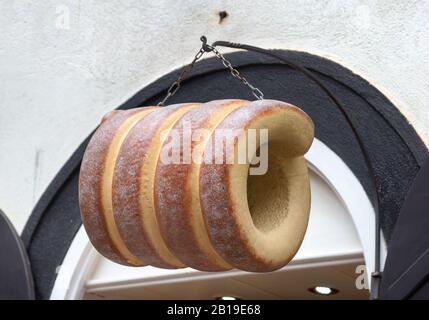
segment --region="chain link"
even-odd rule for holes
[[[224,57],[215,47],[209,46],[212,50],[216,57],[218,57],[222,62],[225,67],[230,70],[231,75],[240,81],[251,90],[253,95],[259,100],[265,99],[264,98],[264,96],[261,90],[253,86],[244,76],[240,75],[239,71],[232,66],[231,62]]]
[[[179,76],[179,78],[174,82],[172,84],[169,88],[166,95],[162,101],[157,104],[157,106],[164,106],[167,100],[177,92],[181,86],[182,81],[183,81],[192,69],[194,65],[201,57],[205,52],[205,51],[202,47],[197,53],[194,58],[192,62],[185,67]]]
[[[239,71],[232,66],[231,62],[224,57],[216,48],[206,43],[206,39],[202,37],[203,44],[201,48],[194,57],[193,61],[184,68],[179,77],[169,88],[166,95],[162,101],[158,103],[158,106],[164,106],[167,100],[172,96],[180,89],[182,81],[183,81],[192,69],[194,65],[202,56],[206,52],[213,52],[217,58],[221,60],[223,64],[230,72],[232,76],[240,81],[251,90],[253,95],[259,100],[265,99],[261,90],[253,86],[244,76],[240,75]]]

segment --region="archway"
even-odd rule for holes
[[[413,129],[402,115],[388,99],[365,80],[340,65],[320,57],[301,52],[287,51],[278,52],[310,69],[317,74],[346,106],[359,131],[363,137],[374,163],[382,200],[380,206],[381,224],[385,237],[388,242],[407,191],[427,154],[427,150]],[[370,179],[358,146],[351,131],[340,114],[325,95],[312,83],[295,71],[273,60],[250,53],[239,52],[226,55],[240,71],[257,86],[263,90],[267,98],[286,101],[300,106],[312,117],[316,125],[316,137],[343,161],[359,182],[369,199],[373,199]],[[53,181],[35,208],[22,235],[29,253],[36,286],[36,291],[39,298],[49,298],[56,279],[56,271],[66,255],[73,239],[81,224],[77,200],[77,181],[79,164],[88,139],[82,144]],[[194,71],[181,90],[171,99],[171,103],[186,101],[206,101],[223,98],[251,98],[248,91],[232,78],[216,59],[206,59],[197,64]],[[177,78],[179,71],[174,71],[143,89],[118,108],[126,109],[158,102],[172,82]]]

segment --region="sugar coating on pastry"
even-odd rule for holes
[[[155,211],[154,198],[155,173],[162,146],[166,138],[166,134],[184,114],[198,107],[198,103],[187,103],[160,108],[138,122],[128,134],[122,145],[118,156],[114,173],[113,186],[113,202],[114,214],[118,229],[125,243],[133,254],[150,265],[163,268],[180,268],[186,266],[170,252],[161,235]]]
[[[140,266],[146,263],[133,255],[128,249],[120,236],[114,220],[111,195],[112,189],[112,182],[114,166],[119,149],[129,130],[141,119],[155,110],[157,108],[138,108],[130,110],[120,110],[111,112],[104,117],[100,125],[93,135],[86,149],[81,166],[79,180],[79,204],[83,223],[91,242],[100,253],[111,260],[121,264],[133,266]]]
[[[231,265],[226,262],[212,246],[206,230],[200,206],[199,193],[199,170],[204,148],[214,129],[229,113],[248,102],[244,100],[218,100],[202,104],[199,108],[186,113],[172,128],[180,135],[178,141],[188,141],[183,138],[188,130],[194,132],[199,129],[204,129],[206,134],[190,143],[191,154],[182,152],[190,149],[186,146],[177,146],[172,140],[165,141],[164,148],[170,146],[173,151],[179,147],[182,161],[187,163],[173,164],[166,164],[159,160],[157,165],[155,187],[155,206],[162,235],[171,252],[185,264],[195,269],[206,271],[218,271],[232,269]]]

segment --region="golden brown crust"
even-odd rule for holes
[[[165,241],[173,254],[179,258],[185,264],[196,269],[206,271],[216,271],[227,270],[232,267],[223,260],[211,245],[203,221],[198,198],[198,179],[199,165],[194,163],[184,164],[165,164],[158,160],[155,188],[155,205],[161,232]],[[197,109],[190,111],[177,122],[173,129],[177,131],[182,139],[186,127],[192,131],[203,128],[211,131],[228,113],[248,102],[243,100],[218,100],[203,104]],[[193,156],[197,155],[196,148],[206,143],[195,140],[192,144]],[[201,156],[204,149],[201,147]]]
[[[248,167],[237,169],[237,164],[202,164],[200,171],[200,196],[201,206],[208,234],[214,247],[227,262],[239,269],[256,272],[266,272],[280,268],[290,261],[300,246],[307,224],[310,205],[310,195],[305,159],[301,156],[309,149],[314,133],[314,127],[309,117],[299,109],[291,105],[278,101],[265,100],[253,102],[238,109],[231,113],[218,125],[216,129],[223,129],[244,130],[257,121],[278,115],[279,119],[294,118],[287,126],[281,126],[285,131],[279,142],[291,148],[286,149],[288,155],[281,159],[280,166],[285,166],[285,170],[279,173],[289,172],[286,181],[282,181],[289,188],[284,191],[284,197],[294,197],[289,202],[290,208],[285,208],[287,200],[274,210],[284,210],[288,211],[284,222],[274,226],[274,231],[268,231],[257,228],[248,208],[246,180]],[[225,145],[224,150],[235,147]],[[236,170],[241,171],[241,176],[237,174]],[[267,184],[261,189],[271,187]],[[271,124],[271,120],[265,123]]]
[[[143,265],[144,263],[126,252],[112,237],[112,227],[105,216],[106,210],[103,188],[107,165],[109,159],[107,159],[113,141],[117,138],[118,132],[124,124],[153,110],[153,108],[138,108],[136,109],[121,111],[114,111],[108,114],[103,118],[102,122],[92,137],[88,145],[83,158],[80,171],[79,182],[79,204],[83,223],[91,242],[94,246],[101,254],[115,262],[126,265]]]
[[[308,220],[310,205],[310,194],[307,165],[303,156],[310,146],[314,135],[314,126],[309,117],[297,107],[279,101],[267,100],[250,102],[243,100],[218,100],[203,104],[187,104],[171,106],[152,112],[155,108],[142,108],[125,111],[115,111],[106,115],[89,143],[82,162],[79,180],[79,199],[83,222],[92,243],[99,252],[111,260],[124,265],[140,266],[148,263],[156,267],[177,268],[186,266],[205,271],[221,271],[236,268],[248,271],[267,272],[280,268],[292,259],[301,244]],[[215,164],[218,159],[213,144],[217,131],[230,132],[234,138],[235,132],[246,132],[254,128],[269,128],[270,168],[262,178],[248,177],[249,163]],[[181,163],[166,163],[159,152],[172,148],[179,151]],[[220,145],[224,155],[237,152],[239,138],[227,139]],[[197,136],[187,149],[186,141],[197,129],[206,129],[202,136]],[[160,136],[174,130],[177,140]]]
[[[142,119],[128,134],[121,147],[116,164],[113,181],[113,203],[115,220],[122,238],[129,249],[135,256],[143,260],[150,265],[163,268],[178,268],[185,267],[167,248],[161,236],[155,214],[153,193],[155,172],[162,141],[161,135],[169,130],[181,116],[190,110],[196,107],[200,104],[180,104],[161,108]]]

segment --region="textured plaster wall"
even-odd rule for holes
[[[369,80],[392,99],[414,126],[425,142],[429,144],[429,1],[333,1],[242,1],[165,1],[76,1],[20,1],[0,1],[0,206],[12,220],[17,229],[21,231],[33,207],[53,177],[79,144],[94,128],[103,114],[116,107],[138,90],[164,74],[188,62],[199,47],[199,35],[206,34],[211,42],[218,39],[248,43],[264,47],[301,50],[325,56],[348,67]],[[222,9],[230,15],[220,23],[218,13]]]

